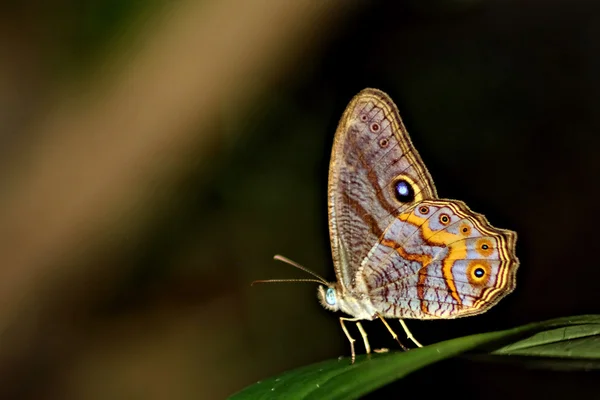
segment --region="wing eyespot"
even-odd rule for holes
[[[403,203],[412,202],[415,198],[415,193],[413,187],[407,180],[403,179],[397,179],[394,184],[394,192],[395,198],[399,201]]]
[[[439,222],[443,225],[448,225],[448,224],[450,221],[451,220],[448,214],[442,213],[439,217]]]
[[[485,257],[487,257],[491,256],[494,250],[493,245],[493,244],[490,239],[486,238],[482,238],[482,239],[477,240],[475,247],[476,251],[481,255]]]
[[[472,285],[486,285],[490,278],[491,265],[487,262],[482,260],[475,260],[468,264],[467,271],[467,277],[469,281]]]
[[[471,232],[471,228],[468,224],[464,223],[460,225],[460,232],[461,232],[463,236],[470,236]]]
[[[389,143],[389,139],[385,138],[381,138],[379,142],[380,147],[384,148],[388,147]]]
[[[379,132],[381,127],[380,126],[378,123],[375,122],[371,124],[370,127],[369,126],[371,132],[375,133]]]

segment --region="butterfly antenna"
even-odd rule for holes
[[[279,255],[274,255],[274,259],[288,264],[293,266],[315,277],[322,283],[327,284],[327,282],[324,278],[303,266],[283,256]]]
[[[313,276],[318,279],[279,279],[259,280],[253,281],[251,285],[253,285],[256,283],[261,283],[284,282],[307,282],[320,283],[326,285],[328,285],[327,281],[323,278],[317,274],[313,272],[299,264],[287,258],[280,255],[275,255],[273,259],[283,262],[299,269]]]
[[[324,284],[324,282],[318,280],[312,279],[271,279],[267,280],[256,280],[251,283],[251,286],[258,283],[280,283],[284,282],[288,283],[293,282],[308,282]]]

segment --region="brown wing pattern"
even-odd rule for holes
[[[372,250],[363,266],[362,276],[369,291],[369,299],[382,315],[387,317],[428,319],[433,318],[455,318],[478,314],[486,311],[515,289],[515,274],[519,265],[515,252],[516,232],[493,227],[483,215],[471,211],[463,202],[455,200],[431,200],[421,202],[411,210],[398,215]]]
[[[430,175],[413,145],[401,120],[396,106],[386,94],[376,89],[365,89],[355,96],[347,107],[340,121],[335,135],[329,171],[328,198],[330,237],[336,274],[343,291],[354,286],[355,273],[370,250],[398,214],[420,201],[438,197]]]

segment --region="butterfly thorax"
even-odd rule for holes
[[[319,286],[318,293],[318,299],[323,307],[331,311],[341,311],[356,318],[371,320],[377,316],[377,310],[371,302],[369,298],[363,294],[342,289],[338,282],[334,284],[329,284],[327,288],[323,286]]]

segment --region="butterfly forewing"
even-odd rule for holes
[[[374,89],[365,89],[355,96],[346,109],[341,119],[335,136],[330,165],[328,195],[330,235],[336,274],[343,290],[355,286],[354,279],[361,263],[369,251],[399,214],[420,201],[437,197],[433,181],[410,140],[394,103],[385,93]]]

